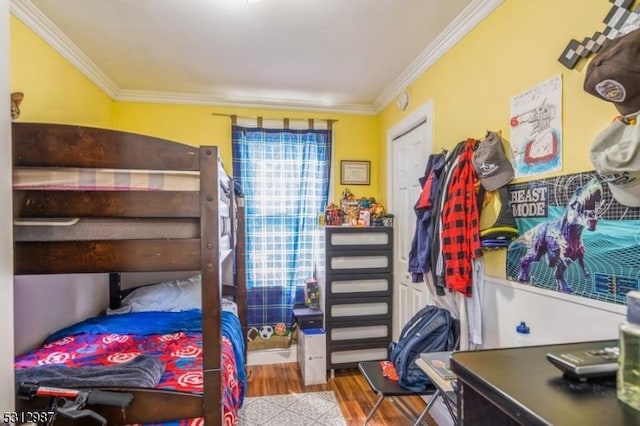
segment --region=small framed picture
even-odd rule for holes
[[[343,185],[370,185],[370,161],[342,160],[341,163],[341,176],[340,183]]]

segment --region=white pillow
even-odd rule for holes
[[[195,309],[201,309],[201,276],[197,275],[186,279],[178,280],[140,287],[129,294],[122,300],[120,309],[107,309],[107,314],[119,314],[135,312],[158,311],[177,312]]]
[[[221,303],[221,307],[222,311],[226,311],[234,313],[237,317],[238,313],[237,303],[233,301],[225,298],[222,298]]]

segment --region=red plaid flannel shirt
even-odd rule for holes
[[[472,268],[471,259],[482,256],[479,234],[479,214],[475,189],[478,179],[472,161],[473,152],[477,142],[472,139],[468,139],[463,150],[460,154],[452,172],[446,198],[443,206],[441,235],[445,282],[449,290],[461,292],[467,296],[471,296],[472,288]]]

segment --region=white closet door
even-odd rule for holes
[[[414,206],[421,191],[418,179],[424,175],[428,157],[432,151],[432,124],[433,116],[431,103],[427,103],[389,131],[388,140],[390,160],[388,177],[389,185],[390,210],[394,215],[395,240],[394,245],[394,304],[393,339],[397,340],[402,327],[414,313],[427,304],[428,294],[424,283],[412,283],[408,269],[409,253],[414,233],[416,217],[414,211]]]

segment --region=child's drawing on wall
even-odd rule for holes
[[[516,178],[557,171],[562,169],[561,77],[558,75],[511,99],[511,117],[510,121],[511,135],[510,139],[514,169]]]

